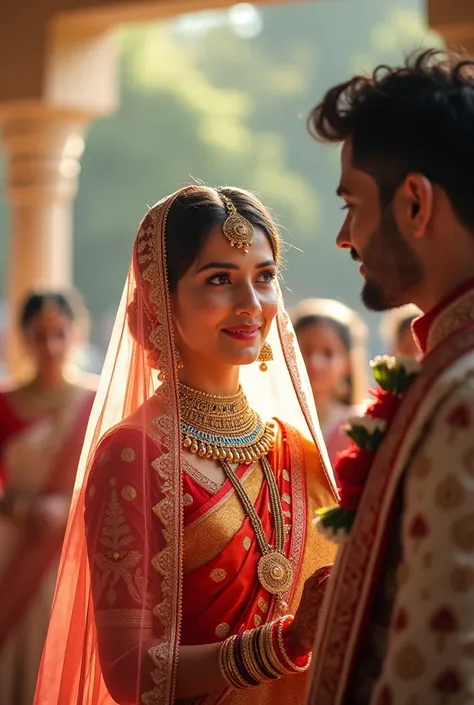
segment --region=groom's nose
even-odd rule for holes
[[[350,215],[348,212],[336,239],[336,243],[337,247],[344,249],[352,247],[350,239]]]

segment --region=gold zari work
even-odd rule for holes
[[[274,444],[274,423],[264,423],[250,405],[241,387],[236,394],[225,396],[220,396],[208,394],[179,383],[179,392],[182,444],[183,448],[200,457],[250,464],[266,455]]]

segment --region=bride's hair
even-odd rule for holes
[[[232,187],[211,188],[203,186],[177,196],[170,208],[167,219],[165,238],[167,265],[168,292],[173,293],[179,280],[188,270],[198,256],[209,232],[215,226],[221,224],[225,221],[227,214],[221,194],[231,201],[239,214],[246,218],[252,225],[261,227],[269,239],[276,262],[280,261],[281,245],[280,235],[276,225],[269,212],[256,196],[246,191]]]

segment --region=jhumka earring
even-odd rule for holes
[[[268,367],[267,363],[273,361],[273,352],[271,346],[268,342],[264,342],[259,354],[257,361],[260,362],[259,369],[263,372],[267,371]]]
[[[219,196],[223,203],[227,213],[227,217],[222,226],[223,233],[232,247],[242,249],[244,254],[248,254],[249,248],[252,245],[254,237],[254,229],[252,224],[243,216],[239,214],[233,202],[226,196],[219,192]]]

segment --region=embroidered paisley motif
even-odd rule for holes
[[[132,599],[141,605],[145,603],[146,583],[139,566],[142,556],[139,551],[127,549],[135,540],[128,525],[125,520],[123,508],[120,503],[118,491],[113,486],[110,499],[106,509],[99,541],[106,550],[95,554],[95,564],[100,575],[98,586],[98,593],[94,599],[98,600],[103,592],[107,589],[106,598],[108,604],[113,605],[116,600],[116,594],[115,587],[119,581],[123,580]]]

